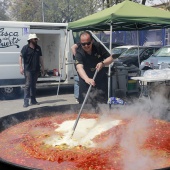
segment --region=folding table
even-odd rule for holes
[[[131,79],[136,80],[140,81],[139,82],[140,85],[141,83],[141,92],[139,97],[144,97],[142,96],[149,97],[150,100],[151,87],[151,84],[157,82],[162,82],[167,83],[168,86],[170,79],[170,77],[166,78],[155,78],[139,77],[131,77]]]

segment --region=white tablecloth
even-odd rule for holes
[[[142,81],[145,82],[158,82],[161,81],[159,82],[165,81],[169,81],[170,79],[170,78],[153,78],[139,77],[131,77],[131,79],[136,80]]]

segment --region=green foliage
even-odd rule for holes
[[[40,21],[42,20],[41,11],[40,13],[41,9],[41,1],[39,0],[21,0],[23,1],[19,0],[12,0],[11,3],[10,9],[10,13],[13,19],[20,21]]]
[[[81,18],[94,13],[98,11],[98,9],[101,9],[102,4],[101,0],[28,0],[11,0],[10,13],[13,18],[13,19],[21,21],[43,21],[43,15],[44,17],[44,21],[47,22],[58,22],[62,23],[74,21]]]
[[[9,18],[6,13],[6,11],[8,7],[9,3],[8,2],[4,0],[0,0],[0,20],[5,21],[5,20],[9,20]]]
[[[124,0],[2,0],[5,2],[10,2],[10,6],[9,10],[11,19],[14,20],[22,21],[26,21],[43,22],[41,21],[50,22],[55,22],[62,23],[71,22],[79,19],[97,12],[104,9],[112,6],[123,1]],[[131,0],[134,1],[140,1],[138,0]],[[1,16],[1,10],[0,12],[0,18]]]

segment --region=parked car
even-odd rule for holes
[[[118,47],[119,46],[123,46],[125,44],[121,43],[112,43],[112,48]],[[109,49],[110,49],[110,43],[108,42],[103,42],[104,45]]]
[[[140,46],[138,47],[133,47],[124,52],[116,59],[115,64],[122,65],[122,64],[125,65],[129,66],[134,65],[137,67],[139,67],[138,56],[139,53],[140,63],[142,62],[142,61],[147,59],[159,49],[161,47],[152,47]]]
[[[161,48],[153,54],[146,60],[144,60],[141,64],[141,68],[144,68],[146,66],[150,67],[153,68],[151,67],[159,68],[161,64],[163,65],[167,65],[165,66],[170,68],[170,46],[165,46]]]
[[[128,45],[124,46],[119,46],[112,49],[112,55],[114,59],[118,58],[122,53],[133,47],[136,47],[133,45]]]

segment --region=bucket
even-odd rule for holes
[[[53,75],[55,76],[59,76],[59,72],[58,69],[53,69]]]

